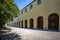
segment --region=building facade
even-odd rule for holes
[[[19,26],[22,28],[26,28],[39,29],[52,30],[60,30],[60,0],[35,0],[29,4],[21,10],[21,12],[19,16]]]

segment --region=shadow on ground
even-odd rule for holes
[[[21,37],[16,34],[12,33],[11,34],[7,34],[3,35],[5,34],[1,35],[0,39],[1,37],[1,40],[21,40]]]
[[[9,33],[11,29],[6,28],[2,28],[4,29],[0,30],[0,40],[21,40],[21,36],[19,36],[19,35],[14,33],[10,33],[6,34],[8,31]],[[1,31],[3,30],[9,30],[7,31]]]
[[[21,36],[18,35],[14,33],[9,33],[11,34],[0,34],[0,39],[3,40],[21,40]]]

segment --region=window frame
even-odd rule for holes
[[[41,4],[41,0],[37,0],[37,5],[40,5]]]
[[[22,9],[21,14],[23,14],[23,10]]]
[[[31,10],[33,8],[33,4],[31,4],[30,7]]]
[[[27,12],[27,8],[25,8],[25,12]]]

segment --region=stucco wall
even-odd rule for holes
[[[60,0],[41,0],[41,3],[38,7],[37,3],[37,0],[36,1],[32,3],[25,8],[27,8],[27,12],[26,13],[24,8],[23,11],[23,15],[22,13],[19,17],[19,20],[22,21],[22,19],[24,24],[26,19],[28,21],[27,25],[28,23],[28,29],[30,27],[29,22],[29,21],[32,17],[34,20],[34,28],[37,28],[37,17],[42,16],[43,16],[43,23],[44,29],[48,29],[48,16],[53,13],[57,13],[59,16],[59,30],[60,28]],[[30,10],[30,5],[33,4],[33,8],[31,9]],[[22,25],[25,27],[25,24]],[[20,22],[20,24],[21,24],[21,23]]]

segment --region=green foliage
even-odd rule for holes
[[[14,0],[0,0],[0,25],[3,24],[5,24],[8,20],[12,20],[13,18],[13,17],[17,16],[17,15],[19,12],[19,10],[17,6],[14,2]]]

